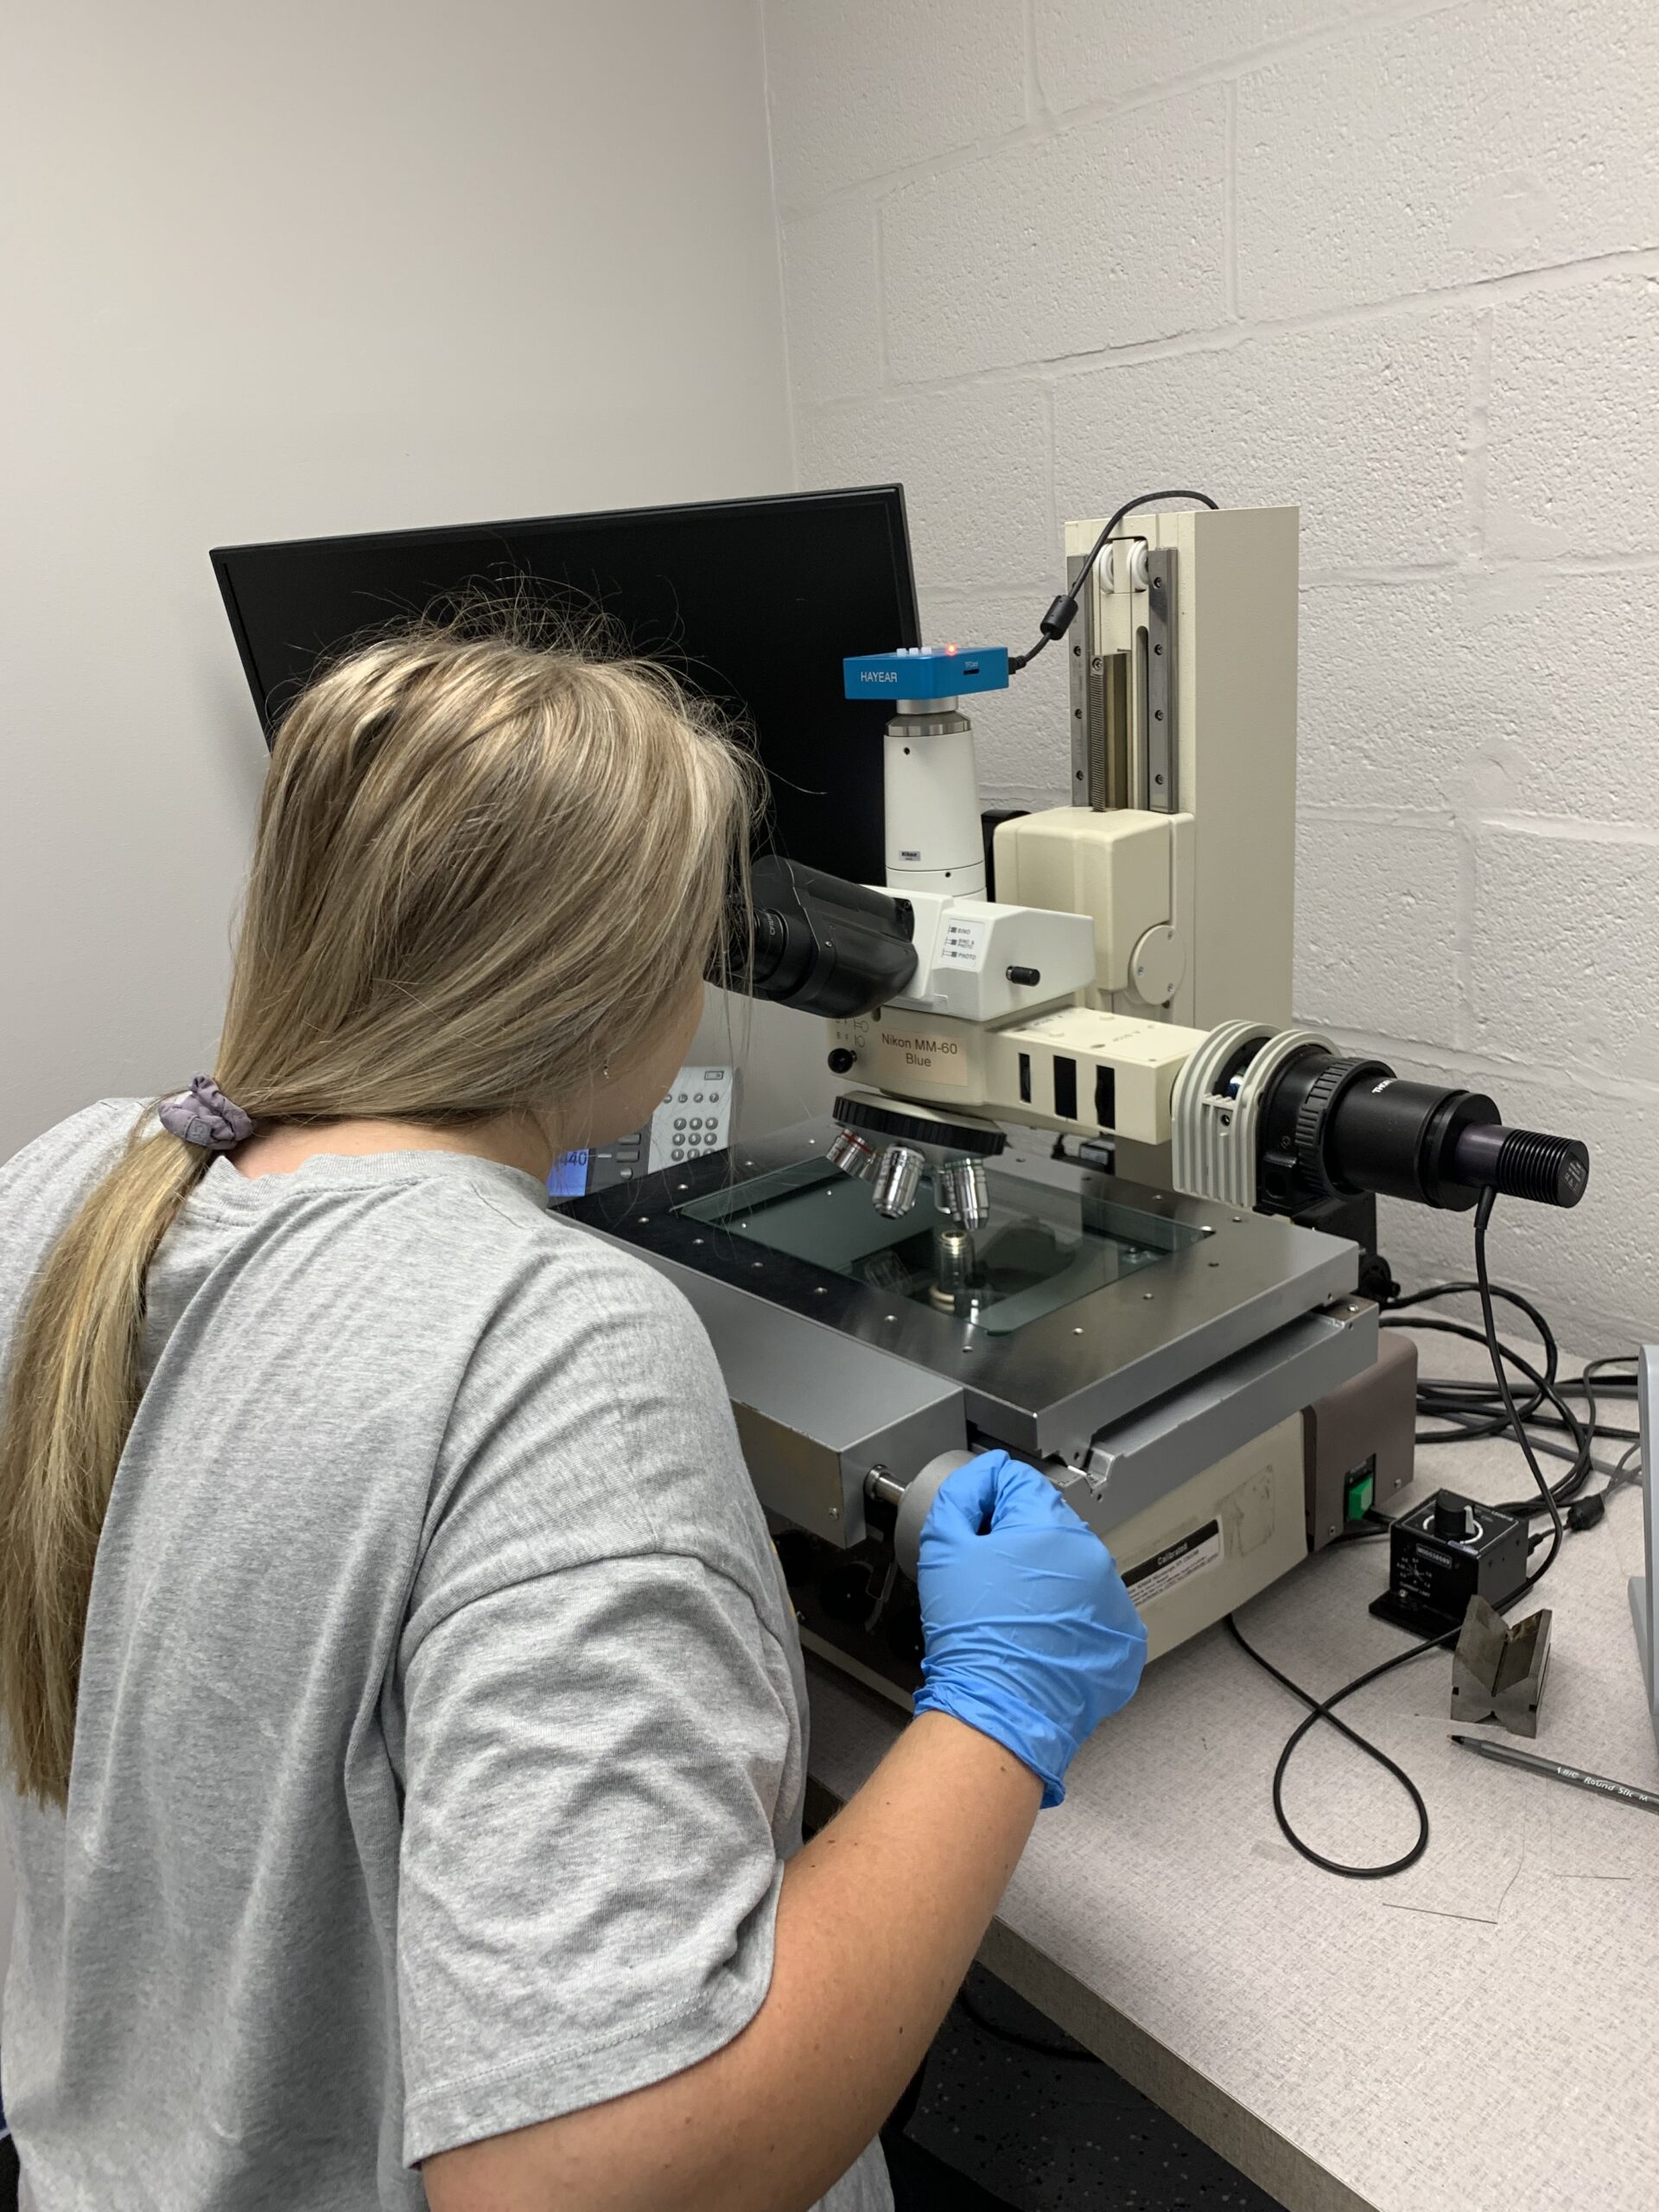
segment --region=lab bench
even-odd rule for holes
[[[1040,1818],[979,1955],[995,1974],[1294,2212],[1653,2212],[1659,2185],[1659,1819],[1471,1756],[1449,1744],[1450,1652],[1432,1652],[1357,1695],[1344,1714],[1413,1777],[1428,1804],[1431,1842],[1414,1868],[1382,1882],[1337,1878],[1300,1859],[1279,1834],[1268,1795],[1274,1763],[1301,1710],[1217,1625],[1152,1665],[1134,1702],[1098,1732],[1072,1767],[1065,1803]],[[1643,1566],[1641,1494],[1619,1491],[1599,1527],[1571,1536],[1533,1599],[1554,1609],[1554,1643],[1535,1751],[1653,1788],[1656,1752],[1634,1640],[1625,1583]],[[1262,1653],[1315,1694],[1326,1694],[1406,1640],[1366,1610],[1387,1577],[1386,1541],[1343,1542],[1312,1558],[1246,1607],[1241,1622]],[[1388,1776],[1322,1726],[1300,1748],[1286,1777],[1286,1804],[1297,1830],[1330,1857],[1374,1862],[1405,1851],[1416,1829],[1408,1801]],[[824,1814],[860,1786],[903,1725],[897,1710],[843,1675],[810,1660],[815,1808]],[[1441,1484],[1488,1502],[1524,1494],[1529,1478],[1512,1442],[1423,1447],[1402,1510]],[[1425,1339],[1425,1363],[1441,1372],[1479,1373],[1479,1352]]]

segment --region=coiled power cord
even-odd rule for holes
[[[1597,1435],[1633,1439],[1634,1431],[1599,1427],[1599,1396],[1623,1396],[1635,1390],[1633,1354],[1592,1360],[1579,1377],[1561,1380],[1554,1336],[1539,1309],[1516,1293],[1492,1286],[1488,1268],[1487,1234],[1497,1193],[1489,1186],[1480,1195],[1474,1218],[1475,1281],[1438,1286],[1395,1301],[1383,1325],[1433,1329],[1484,1344],[1492,1367],[1493,1382],[1429,1382],[1419,1387],[1419,1409],[1442,1426],[1418,1434],[1419,1443],[1452,1443],[1509,1434],[1519,1444],[1534,1481],[1535,1495],[1501,1509],[1525,1520],[1547,1517],[1549,1529],[1532,1539],[1548,1548],[1509,1604],[1517,1604],[1537,1586],[1555,1562],[1567,1530],[1595,1525],[1613,1483],[1633,1479],[1626,1461],[1608,1468],[1593,1457]],[[1403,1767],[1339,1716],[1335,1709],[1375,1681],[1430,1653],[1455,1644],[1460,1627],[1413,1643],[1360,1674],[1325,1698],[1316,1698],[1268,1659],[1244,1635],[1235,1614],[1225,1624],[1235,1642],[1265,1672],[1308,1709],[1284,1744],[1273,1776],[1271,1802],[1283,1837],[1301,1857],[1328,1872],[1351,1879],[1378,1880],[1402,1873],[1421,1860],[1429,1842],[1430,1818],[1422,1794]],[[1409,1849],[1392,1859],[1373,1864],[1346,1863],[1319,1852],[1296,1830],[1284,1806],[1285,1775],[1300,1745],[1323,1721],[1390,1775],[1406,1794],[1416,1818],[1417,1834]],[[1545,1353],[1541,1369],[1500,1339],[1495,1306],[1500,1299],[1521,1310],[1537,1329]],[[1405,1310],[1471,1291],[1480,1301],[1480,1328],[1437,1316],[1406,1317]],[[1567,1474],[1553,1487],[1542,1469],[1533,1426],[1560,1431],[1571,1446],[1543,1440],[1541,1448],[1571,1460]],[[1607,1489],[1583,1495],[1592,1468],[1608,1474]],[[1512,1368],[1527,1386],[1518,1405],[1509,1376]],[[1388,1520],[1377,1515],[1365,1533],[1386,1535]],[[1589,1417],[1580,1417],[1570,1402],[1582,1396]]]

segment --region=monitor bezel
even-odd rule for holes
[[[232,575],[233,563],[244,555],[353,545],[383,546],[435,543],[535,530],[577,531],[582,528],[646,522],[655,518],[874,505],[885,512],[894,575],[899,584],[901,645],[919,645],[922,636],[903,485],[896,482],[726,499],[661,504],[384,531],[341,532],[294,538],[251,540],[213,547],[209,555],[242,665],[268,747],[274,741],[275,721],[263,693]]]

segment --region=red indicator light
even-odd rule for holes
[[[955,655],[959,648],[954,644],[947,644],[944,650],[949,655]]]

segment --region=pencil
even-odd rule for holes
[[[1454,1733],[1449,1740],[1479,1756],[1514,1766],[1650,1811],[1659,1812],[1659,1794],[1505,1745]]]

